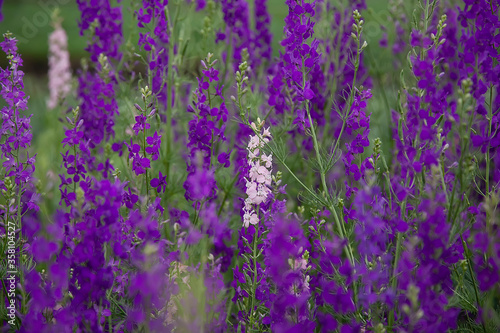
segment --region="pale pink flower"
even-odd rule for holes
[[[246,193],[248,197],[252,203],[255,203],[254,200],[257,196],[257,184],[252,182],[253,183],[247,183],[247,188]]]
[[[71,76],[70,57],[69,57],[67,36],[65,31],[59,23],[57,23],[55,29],[49,37],[49,69],[48,73],[50,98],[47,102],[47,107],[51,109],[55,108],[58,104],[60,100],[65,98],[71,92]]]
[[[255,213],[255,209],[260,209],[257,206],[266,201],[271,191],[269,187],[272,181],[272,155],[260,154],[260,150],[271,137],[269,129],[264,129],[263,140],[260,139],[258,135],[251,136],[247,147],[248,153],[248,163],[250,167],[248,178],[246,178],[246,191],[247,197],[245,201],[243,221],[244,226],[247,227],[251,224],[258,224],[259,220],[258,216]],[[257,131],[257,126],[252,122],[252,128]]]
[[[272,155],[268,155],[262,154],[261,157],[262,162],[264,162],[266,167],[266,168],[270,168],[272,165]]]
[[[255,151],[249,151],[248,156],[249,159],[252,160],[258,158],[259,154],[259,150],[257,149],[253,150]]]
[[[255,148],[260,147],[260,141],[258,137],[259,136],[251,136],[250,141],[248,145],[248,147],[250,150],[254,150]]]
[[[271,134],[269,130],[269,126],[266,130],[265,128],[262,135],[264,138],[271,138]],[[267,140],[266,142],[268,142]]]
[[[244,223],[243,223],[245,228],[248,228],[250,224],[254,225],[258,224],[259,220],[257,214],[256,216],[255,212],[251,211],[252,212],[245,212],[244,217],[243,216]]]

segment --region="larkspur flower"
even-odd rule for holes
[[[168,4],[168,0],[143,0],[141,8],[136,12],[137,18],[137,27],[142,28],[150,27],[148,32],[139,32],[139,46],[148,52],[148,60],[152,78],[152,90],[158,100],[166,107],[168,95],[167,90],[173,88],[167,86],[165,79],[169,72],[173,68],[168,68],[169,58],[170,39],[169,32],[169,24],[165,12],[165,8]],[[168,121],[172,121],[170,118]]]
[[[158,178],[155,178],[151,179],[150,184],[153,188],[156,188],[158,194],[159,192],[164,193],[166,188],[167,183],[166,182],[166,175],[164,176],[160,170]]]
[[[239,65],[242,61],[242,53],[245,48],[250,53],[250,57],[252,60],[253,49],[251,48],[251,44],[253,37],[253,32],[250,27],[249,20],[249,7],[247,2],[242,0],[222,0],[221,3],[224,20],[226,23],[226,30],[221,34],[222,38],[217,37],[217,42],[221,39],[226,41],[227,45],[231,47],[231,53],[232,59],[231,59],[234,71],[237,71]],[[228,58],[226,61],[230,61]]]
[[[90,54],[90,58],[95,68],[88,68],[78,73],[79,82],[78,95],[81,100],[81,117],[84,121],[84,134],[86,139],[90,141],[90,147],[94,148],[102,142],[107,140],[114,135],[114,119],[118,112],[118,107],[116,99],[116,79],[112,62],[121,60],[122,55],[119,50],[122,40],[122,16],[120,7],[111,7],[109,0],[90,1],[86,0],[78,0],[77,3],[81,14],[79,25],[82,36],[85,31],[90,30],[91,38],[86,49]]]
[[[262,134],[250,136],[250,139],[248,143],[248,163],[250,168],[246,182],[246,192],[247,196],[243,210],[243,224],[247,229],[250,224],[256,225],[259,221],[256,211],[259,210],[258,206],[266,201],[271,191],[269,187],[271,185],[272,161],[272,156],[261,152],[266,142],[270,142],[271,136],[268,129],[259,132]],[[256,128],[256,124],[252,122],[252,127]]]
[[[217,186],[214,178],[213,161],[213,157],[217,156],[215,149],[217,144],[226,141],[225,133],[226,123],[228,119],[228,112],[223,95],[221,93],[222,87],[218,87],[218,71],[214,68],[218,60],[212,60],[213,55],[209,53],[207,57],[202,62],[203,70],[203,77],[198,79],[198,87],[193,94],[194,99],[193,104],[188,106],[188,112],[193,113],[193,118],[189,123],[187,148],[189,149],[189,155],[187,161],[188,176],[184,185],[186,191],[185,196],[187,200],[196,201],[201,199],[206,200],[215,197]],[[227,157],[219,155],[218,159],[225,167],[229,167],[231,163],[227,163]],[[215,82],[216,86],[214,95],[211,91],[211,82]],[[199,180],[203,183],[196,184]],[[216,98],[221,102],[215,102]]]
[[[53,109],[71,92],[71,68],[67,42],[67,35],[60,22],[56,22],[54,30],[49,37],[49,73],[48,71],[50,98],[47,102],[47,106],[49,109]]]
[[[91,59],[79,74],[80,110],[65,118],[59,179],[52,170],[34,187],[35,166],[30,121],[23,114],[28,106],[16,41],[8,36],[0,45],[8,53],[9,67],[0,71],[3,99],[1,126],[0,235],[6,248],[18,234],[16,263],[22,284],[17,283],[16,320],[10,329],[22,332],[193,331],[222,332],[365,332],[372,331],[437,332],[467,328],[489,330],[498,314],[494,302],[499,292],[500,236],[498,225],[500,166],[499,28],[498,3],[486,0],[466,0],[458,4],[425,0],[415,8],[400,0],[390,1],[382,44],[395,71],[381,71],[378,51],[369,62],[363,60],[362,20],[359,12],[367,7],[364,0],[347,2],[285,1],[288,8],[281,54],[271,61],[269,19],[265,1],[254,1],[253,20],[249,19],[250,5],[240,0],[169,3],[165,0],[142,0],[134,10],[139,28],[139,49],[146,52],[144,68],[128,61],[137,52],[131,43],[121,46],[121,9],[104,0],[77,0],[82,13],[80,27],[91,38],[87,48]],[[193,86],[189,59],[191,35],[182,11],[186,8],[205,12],[202,47],[214,47],[212,37],[227,43],[222,65],[206,57]],[[134,70],[149,71],[141,81],[143,103],[117,117],[118,105],[126,110],[136,95]],[[375,107],[382,98],[387,109],[396,106],[391,121],[381,127]],[[392,75],[402,69],[399,97],[391,93]],[[368,140],[376,132],[393,133],[390,141]],[[370,74],[375,74],[385,90],[371,89]],[[225,103],[236,82],[237,93],[231,105]],[[406,9],[413,9],[414,26],[408,23]],[[408,66],[401,66],[401,53],[407,53]],[[235,83],[226,70],[238,69]],[[225,28],[215,33],[222,14]],[[164,131],[165,109],[171,118]],[[187,172],[177,164],[184,156]],[[116,99],[117,92],[125,93],[123,103]],[[272,136],[259,115],[274,129]],[[230,120],[239,114],[241,123]],[[215,44],[218,53],[225,45]],[[187,113],[178,111],[187,104]]]
[[[32,188],[34,179],[33,174],[35,170],[35,156],[30,157],[28,150],[31,145],[32,136],[30,123],[31,115],[27,117],[23,116],[21,112],[27,110],[28,97],[23,90],[24,86],[23,79],[25,74],[21,69],[23,62],[17,48],[17,40],[10,34],[4,34],[4,39],[0,44],[0,46],[7,55],[8,61],[8,67],[0,69],[1,94],[6,103],[1,110],[2,121],[0,129],[0,134],[3,139],[0,145],[1,153],[0,157],[2,161],[3,173],[0,188],[4,191],[11,191],[12,187],[6,188],[7,183],[12,180],[15,185],[15,192],[18,197],[25,191]],[[15,203],[9,203],[7,210],[20,211],[24,208],[17,203],[24,205],[23,201],[19,200]],[[1,195],[4,196],[6,192]]]

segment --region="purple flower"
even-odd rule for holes
[[[81,19],[79,23],[81,34],[90,29],[94,21],[97,25],[93,31],[92,38],[86,49],[90,53],[90,57],[96,70],[89,69],[79,73],[78,95],[81,100],[81,119],[85,120],[83,130],[85,139],[90,140],[90,147],[93,148],[100,144],[103,140],[107,140],[114,135],[114,118],[118,113],[118,106],[115,98],[116,80],[111,62],[121,60],[122,56],[119,50],[123,38],[122,33],[122,19],[121,8],[112,8],[108,0],[78,0],[77,4],[81,13]]]
[[[213,172],[201,169],[195,169],[197,170],[189,174],[183,186],[186,191],[185,196],[187,200],[200,202],[207,199],[215,197],[217,189],[216,182],[214,177]]]
[[[204,69],[202,78],[198,78],[198,88],[194,91],[195,101],[193,104],[188,106],[188,111],[194,113],[193,118],[189,123],[187,148],[189,149],[189,157],[187,160],[187,169],[189,174],[184,184],[186,200],[197,201],[201,198],[205,200],[215,197],[217,188],[216,186],[212,168],[212,157],[218,156],[214,150],[218,143],[222,143],[226,141],[225,132],[225,124],[228,119],[228,112],[222,92],[222,87],[216,86],[214,96],[208,96],[212,93],[210,89],[212,81],[216,82],[219,80],[218,75],[218,71],[213,68],[217,61],[212,61],[210,54],[202,63]],[[228,156],[221,154],[217,157],[223,158],[225,165],[228,161]],[[214,186],[210,189],[206,186]],[[202,183],[196,184],[199,180]]]
[[[272,40],[272,35],[270,31],[271,18],[268,12],[267,0],[256,0],[255,3],[254,19],[256,31],[253,39],[254,51],[254,58],[252,59],[251,66],[257,68],[259,67],[263,60],[271,61],[272,50],[271,46]]]
[[[227,152],[223,152],[219,154],[217,160],[218,158],[218,162],[224,166],[226,168],[227,168],[231,165],[230,158],[231,152],[225,153]]]
[[[136,123],[134,124],[133,129],[135,133],[136,136],[137,134],[138,136],[139,132],[143,132],[151,127],[150,124],[147,123],[147,117],[143,114],[141,114],[135,117],[135,119]]]
[[[162,136],[160,135],[155,131],[154,135],[146,138],[146,143],[150,146],[146,147],[146,153],[152,155],[152,159],[155,161],[158,159],[161,142],[161,138]]]
[[[242,61],[242,51],[246,48],[249,53],[251,59],[253,59],[253,49],[250,44],[253,39],[253,33],[250,28],[249,21],[249,12],[248,3],[243,0],[221,0],[224,21],[226,24],[226,30],[224,34],[226,43],[232,46],[232,56],[233,70],[237,71],[239,65]],[[218,34],[217,41],[222,37],[222,34]],[[228,58],[226,61],[230,61]]]
[[[166,174],[164,177],[160,170],[159,174],[159,176],[160,177],[151,179],[150,184],[152,187],[156,188],[158,194],[159,192],[163,193],[165,192],[167,183],[166,182]]]
[[[168,0],[143,0],[141,8],[136,12],[138,21],[137,26],[141,28],[147,28],[148,31],[144,33],[139,33],[139,41],[138,45],[148,52],[149,69],[151,70],[152,80],[152,90],[158,100],[166,107],[167,103],[167,89],[172,89],[165,84],[168,71],[173,69],[168,68],[168,64],[169,44],[170,40],[168,23],[165,13],[165,8],[168,4]],[[172,121],[171,119],[166,121]]]
[[[122,56],[119,49],[123,39],[122,28],[122,18],[121,7],[111,7],[109,0],[76,0],[81,14],[81,19],[79,23],[80,31],[81,36],[87,30],[89,30],[94,22],[97,22],[97,27],[93,33],[92,40],[89,44],[86,49],[91,55],[91,60],[97,64],[98,58],[102,53],[109,58],[120,60]]]
[[[20,68],[23,63],[21,57],[17,52],[17,40],[9,34],[4,34],[4,38],[0,45],[1,49],[8,55],[8,67],[0,69],[1,94],[6,104],[0,111],[2,121],[0,129],[0,135],[3,139],[0,145],[2,164],[3,168],[2,180],[0,184],[0,189],[2,189],[2,196],[5,196],[7,177],[12,178],[17,189],[15,190],[20,197],[23,192],[29,191],[36,193],[33,189],[33,174],[35,170],[35,156],[30,157],[27,151],[31,144],[32,135],[30,122],[31,116],[26,117],[22,115],[22,111],[27,111],[27,101],[29,97],[24,93],[24,82],[23,84],[24,73]],[[30,198],[32,199],[19,197],[18,201],[2,209],[5,215],[5,208],[8,216],[10,211],[18,210],[22,211],[24,206],[31,210],[38,210],[36,196]],[[21,221],[17,221],[16,225],[21,225]],[[12,221],[3,220],[12,224]],[[8,202],[10,199],[4,198]],[[18,206],[18,202],[23,206]]]

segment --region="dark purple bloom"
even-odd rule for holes
[[[163,193],[165,192],[167,183],[166,182],[166,174],[164,177],[160,170],[159,174],[159,176],[160,177],[151,179],[150,184],[152,187],[156,188],[158,194],[159,192]]]
[[[224,166],[226,168],[227,168],[231,165],[230,158],[231,152],[225,153],[227,152],[223,152],[218,155],[218,162]]]
[[[150,146],[146,147],[146,153],[152,155],[152,160],[155,161],[158,159],[161,142],[161,138],[162,136],[160,135],[155,131],[154,135],[146,138],[146,143]]]
[[[3,196],[5,196],[7,177],[12,179],[16,193],[14,197],[19,196],[19,200],[2,208],[2,214],[10,215],[9,211],[24,210],[24,206],[30,210],[38,210],[36,195],[29,198],[21,197],[21,193],[28,192],[35,193],[33,186],[35,166],[35,156],[30,157],[27,150],[31,145],[32,136],[30,123],[31,115],[26,117],[22,113],[27,110],[27,102],[29,97],[25,95],[23,81],[24,73],[21,69],[23,62],[22,58],[17,52],[17,40],[9,34],[4,34],[4,38],[0,45],[1,49],[8,55],[8,66],[0,69],[1,94],[6,104],[0,111],[2,121],[0,129],[0,135],[3,139],[0,145],[3,172],[0,183],[0,187]],[[21,219],[15,223],[21,227]],[[12,221],[3,220],[12,224]]]

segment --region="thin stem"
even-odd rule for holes
[[[486,151],[486,173],[485,177],[486,187],[486,196],[489,197],[490,195],[490,174],[490,151],[489,140],[488,143]],[[492,112],[493,92],[493,86],[491,86],[490,89],[490,96],[488,116],[489,127],[488,128],[488,138],[492,137],[491,136],[492,126],[492,120],[493,116]]]
[[[224,196],[217,214],[217,216],[221,216],[220,215],[223,209],[225,203],[228,197],[229,193],[233,187],[240,174],[239,171],[235,176],[229,187],[227,191],[225,191]]]
[[[393,266],[391,286],[393,290],[396,294],[397,285],[396,272],[397,268],[397,264],[399,261],[401,255],[402,249],[401,242],[402,244],[402,233],[399,232],[397,235],[396,248],[396,250],[394,262]],[[392,333],[395,317],[395,315],[396,309],[392,309],[394,310],[389,313],[388,323],[389,329]]]
[[[331,153],[330,159],[328,164],[330,164],[334,157],[347,122],[347,119],[354,101],[354,95],[357,78],[359,67],[361,50],[360,49],[361,44],[360,43],[360,37],[358,34],[357,43],[357,50],[356,59],[354,65],[354,74],[350,93],[348,103],[346,107],[346,114],[344,118],[343,116],[341,130],[333,148]]]
[[[470,252],[468,247],[467,244],[463,238],[462,234],[460,234],[460,236],[464,249],[464,254],[466,255],[468,270],[471,277],[472,283],[473,281],[475,295],[477,304],[477,309],[481,308],[480,307],[480,304],[478,287],[477,285],[475,276],[472,270],[472,261],[470,256]],[[484,333],[486,333],[486,329],[485,325],[484,320],[485,319],[481,318],[481,322],[483,330]]]
[[[75,172],[77,172],[77,160],[76,149],[76,145],[73,145],[74,159],[74,164]],[[77,182],[73,181],[73,191],[75,194],[76,197],[76,183]]]
[[[179,2],[176,2],[176,10],[173,25],[170,20],[168,6],[165,6],[165,15],[167,19],[170,36],[172,42],[169,48],[168,62],[167,69],[168,70],[167,77],[167,109],[166,132],[166,149],[167,147],[166,156],[166,171],[167,183],[169,182],[170,174],[170,169],[171,165],[170,161],[172,149],[172,140],[173,136],[172,129],[172,106],[173,98],[172,94],[173,78],[173,65],[174,51],[173,44],[174,46],[176,41],[175,36],[175,26],[176,28],[180,7]]]
[[[143,155],[146,159],[146,125],[143,130]],[[148,199],[149,197],[149,188],[148,171],[146,167],[145,169],[146,187],[146,192]],[[146,106],[146,111],[147,109],[147,104]]]
[[[325,170],[324,168],[319,146],[317,139],[313,121],[310,112],[309,103],[306,99],[305,106],[310,126],[310,130],[313,140],[314,147],[316,154],[318,163],[320,170],[320,176],[325,198],[329,193],[329,191],[326,182]],[[334,206],[330,204],[328,206],[332,212],[340,235],[342,239],[346,239],[347,241],[346,253],[352,266],[355,262],[352,248],[349,240],[347,237],[345,227],[339,217]],[[354,76],[348,106],[349,111],[354,101],[354,95],[356,79],[359,66],[360,54],[361,52],[359,34],[357,35],[357,50]],[[334,155],[341,137],[343,131],[345,127],[347,117],[345,117],[342,124],[341,133],[332,152],[330,162]],[[306,83],[306,73],[303,58],[302,60],[302,66],[303,82],[302,87],[304,90]]]
[[[253,310],[256,291],[257,266],[256,261],[257,263],[257,251],[258,229],[258,225],[255,225],[255,230],[253,242],[253,275],[252,292],[251,297],[250,316],[250,327],[253,331],[254,325],[254,310]]]
[[[444,164],[442,160],[439,166],[440,172],[440,176],[443,189],[443,190],[445,194],[446,202],[450,203],[449,202],[449,199],[446,185],[444,177]]]

